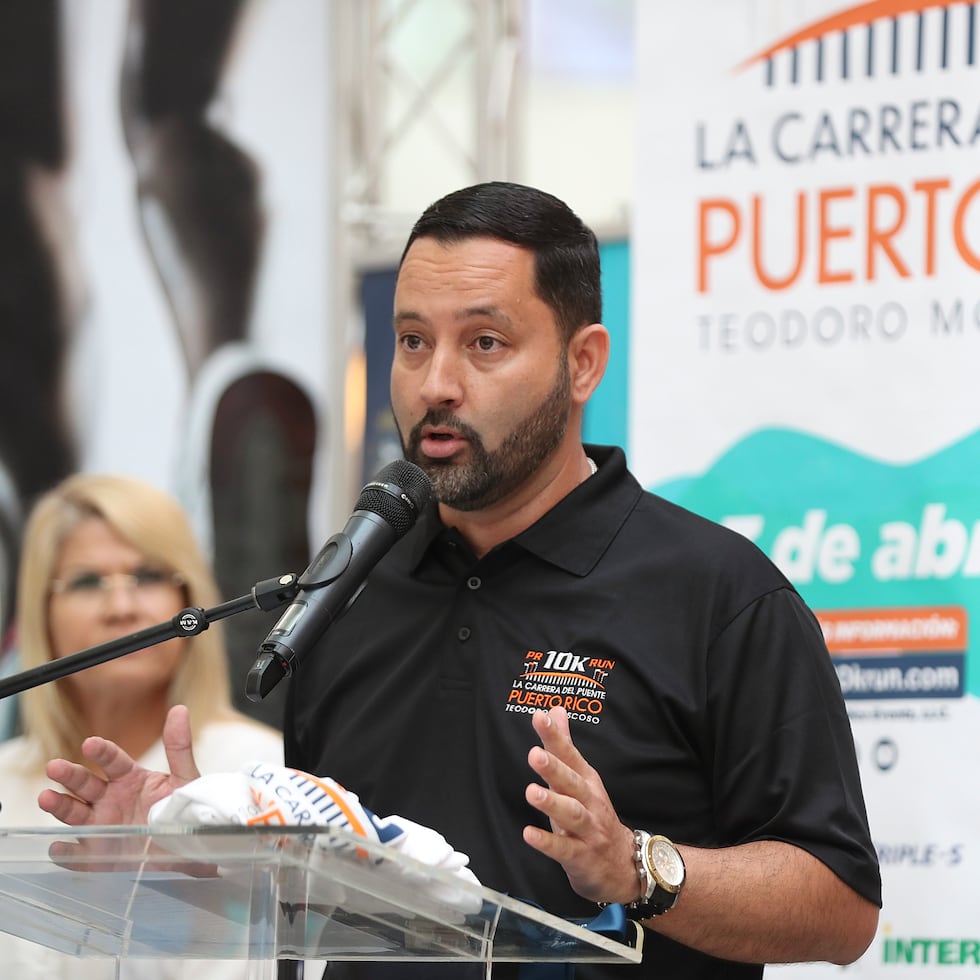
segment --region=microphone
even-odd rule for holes
[[[432,486],[428,477],[419,467],[405,460],[395,460],[384,467],[362,490],[344,530],[330,538],[297,582],[301,594],[292,601],[260,647],[257,657],[246,678],[246,696],[253,701],[262,701],[283,677],[291,675],[300,658],[317,642],[334,620],[359,593],[368,574],[399,538],[409,530],[432,497]]]

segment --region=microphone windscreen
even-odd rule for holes
[[[428,477],[416,464],[400,459],[387,464],[363,489],[355,505],[355,510],[368,511],[382,517],[401,536],[413,525],[419,514],[431,500],[433,489]]]

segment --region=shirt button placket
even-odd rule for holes
[[[469,589],[473,591],[478,590],[482,584],[482,580],[477,576],[471,576],[466,579],[466,584]],[[464,642],[468,640],[472,634],[470,627],[462,626],[457,630],[457,637],[460,642]]]

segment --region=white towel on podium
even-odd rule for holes
[[[439,832],[399,816],[379,817],[362,805],[358,797],[331,778],[314,776],[294,769],[263,763],[250,763],[238,771],[209,774],[192,781],[156,803],[149,812],[149,824],[158,826],[175,825],[309,826],[332,826],[363,838],[389,846],[423,864],[451,872],[460,881],[479,886],[479,881],[468,866],[468,856],[455,850]],[[429,878],[421,884],[428,895],[468,913],[478,912],[482,904],[478,895]]]

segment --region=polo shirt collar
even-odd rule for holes
[[[597,563],[642,495],[642,488],[627,468],[625,454],[621,448],[585,445],[586,453],[598,464],[598,472],[577,487],[529,528],[497,548],[516,545],[554,565],[578,576],[586,576]],[[406,540],[406,556],[414,572],[438,538],[456,533],[442,525],[434,502],[424,512]]]

